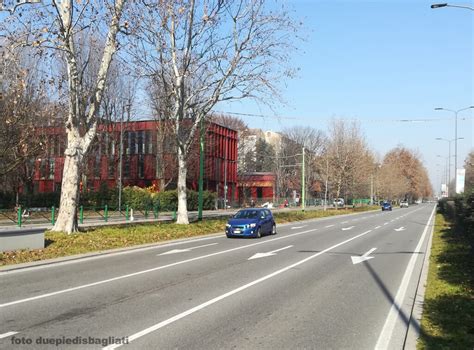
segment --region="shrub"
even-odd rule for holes
[[[123,190],[123,204],[128,206],[137,210],[141,210],[152,207],[152,195],[147,189],[134,186],[130,187],[125,187]]]
[[[170,211],[177,210],[178,202],[177,190],[170,190],[157,193],[153,196],[153,205],[157,206],[160,211]],[[215,193],[208,191],[203,191],[203,209],[207,210],[214,209],[216,196]],[[198,209],[198,191],[188,190],[187,193],[187,206],[189,211],[194,211]]]

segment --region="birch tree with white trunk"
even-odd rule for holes
[[[118,46],[117,37],[122,27],[121,20],[126,0],[87,0],[81,1],[65,0],[61,1],[55,0],[39,2],[35,0],[30,3],[12,10],[10,15],[0,26],[0,35],[17,44],[36,48],[38,60],[44,60],[50,63],[51,82],[58,84],[58,99],[63,91],[67,100],[68,110],[67,117],[60,121],[65,128],[67,136],[59,212],[56,222],[52,230],[70,233],[77,231],[77,208],[79,197],[79,187],[84,160],[97,133],[101,103],[106,85],[108,71]],[[92,88],[84,89],[83,83],[84,73],[90,61],[80,61],[82,46],[78,44],[80,37],[85,35],[103,43],[102,47],[93,53],[96,57],[98,63]],[[65,86],[61,88],[62,80],[55,63],[62,62],[66,69]]]
[[[188,224],[186,196],[186,180],[189,151],[194,139],[197,135],[201,121],[207,118],[214,107],[224,101],[232,101],[252,98],[270,104],[280,99],[279,87],[283,79],[292,76],[292,71],[289,67],[289,58],[295,49],[294,45],[298,27],[278,1],[271,4],[263,0],[164,0],[155,2],[141,1],[134,6],[146,5],[146,10],[140,12],[139,25],[135,32],[137,38],[133,51],[135,62],[143,74],[155,82],[165,97],[163,103],[169,106],[168,121],[173,125],[176,142],[178,165],[178,203],[177,224]]]

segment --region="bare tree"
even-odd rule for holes
[[[270,11],[264,0],[238,0],[234,1],[208,0],[173,1],[169,0],[155,3],[146,3],[147,9],[142,12],[140,19],[141,26],[136,31],[138,38],[135,48],[136,63],[140,66],[144,74],[159,81],[160,90],[166,97],[163,103],[170,106],[169,119],[173,121],[176,143],[178,163],[178,210],[177,223],[187,224],[186,186],[187,164],[190,147],[201,122],[219,102],[253,98],[269,102],[274,100],[279,95],[275,84],[291,74],[288,68],[288,60],[295,37],[296,27],[285,12]]]
[[[287,128],[282,131],[282,138],[280,151],[277,157],[278,165],[276,168],[280,189],[295,188],[301,188],[301,176],[300,167],[296,166],[302,162],[302,147],[305,147],[305,183],[307,186],[306,190],[313,196],[319,189],[317,182],[319,178],[320,168],[318,160],[323,148],[325,141],[325,137],[323,132],[314,128],[308,127],[294,126],[296,127]],[[288,195],[286,192],[284,195]]]
[[[366,187],[368,193],[370,188],[370,170],[373,166],[373,157],[358,126],[355,122],[349,123],[343,120],[336,120],[331,121],[326,152],[328,161],[329,175],[331,179],[332,193],[335,198],[339,198],[343,195],[353,197],[356,193],[355,188],[361,185]]]
[[[59,112],[49,98],[49,90],[40,68],[36,63],[33,56],[29,50],[24,48],[13,48],[4,42],[0,50],[1,61],[0,66],[0,172],[1,186],[4,190],[16,192],[17,204],[20,188],[27,192],[31,192],[35,166],[34,159],[45,151],[47,144],[45,138],[37,127],[51,122],[51,117]]]
[[[84,160],[96,135],[99,121],[98,117],[112,58],[117,49],[117,36],[121,27],[120,21],[126,0],[77,2],[72,0],[54,1],[42,4],[23,6],[12,13],[10,17],[0,25],[0,33],[9,37],[11,41],[23,46],[37,47],[37,58],[53,55],[65,64],[67,85],[64,89],[68,102],[68,113],[64,123],[67,135],[59,214],[53,230],[70,233],[77,230],[77,208],[80,178]],[[84,46],[79,44],[85,30],[89,39],[98,38],[105,32],[106,37],[101,48],[85,56],[80,54]],[[86,71],[93,55],[99,55],[97,69],[89,89],[84,89],[85,83]],[[57,84],[63,83],[58,79]]]

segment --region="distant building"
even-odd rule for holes
[[[261,204],[264,202],[275,202],[275,194],[276,176],[274,173],[266,172],[255,172],[253,173],[246,173],[239,175],[238,187],[239,195],[239,201],[241,205],[249,205],[252,201],[257,204]]]

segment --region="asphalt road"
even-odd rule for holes
[[[93,258],[0,273],[0,348],[17,349],[132,349],[403,349],[423,259],[434,215],[434,205],[424,204],[390,212],[370,212],[295,223],[279,226],[277,235],[254,239],[228,239],[221,235],[189,240]],[[123,340],[129,344],[109,344]],[[53,341],[58,344],[40,344]]]

